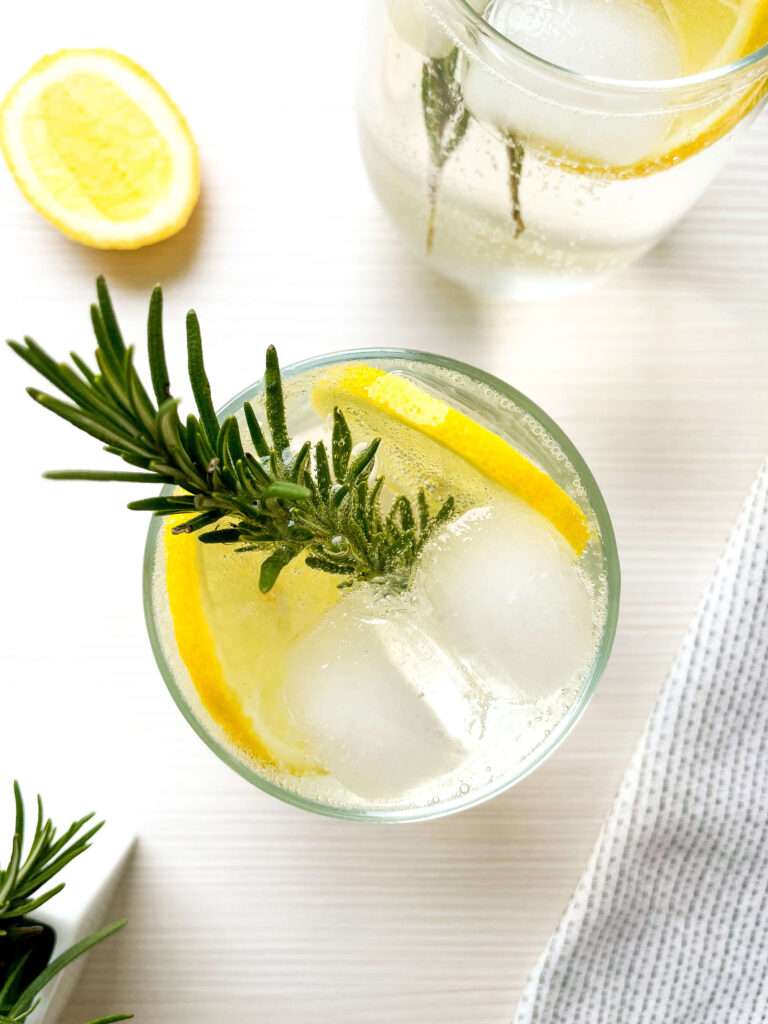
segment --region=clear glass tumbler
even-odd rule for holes
[[[534,56],[490,25],[477,10],[488,11],[488,0],[371,0],[359,98],[359,120],[362,150],[368,173],[383,206],[405,238],[438,271],[472,289],[526,300],[580,291],[635,260],[655,244],[701,195],[730,154],[735,128],[749,120],[764,102],[768,72],[768,46],[728,65],[693,76],[639,80],[590,77]],[[575,0],[520,0],[520,4],[548,8],[560,27],[586,16]],[[632,64],[635,41],[623,39],[625,52],[615,57],[621,66]]]
[[[607,664],[617,625],[620,589],[620,568],[613,527],[600,490],[583,458],[560,428],[528,398],[500,380],[476,368],[443,357],[398,349],[365,349],[337,353],[283,368],[289,424],[303,436],[321,424],[308,399],[314,379],[331,368],[354,363],[370,364],[390,372],[405,374],[508,442],[534,462],[578,502],[592,527],[592,538],[582,557],[582,566],[593,593],[599,596],[599,613],[592,662],[558,711],[538,716],[521,739],[510,731],[495,754],[485,753],[479,780],[470,784],[464,777],[436,783],[389,800],[373,801],[352,798],[331,776],[296,775],[263,762],[255,751],[246,749],[228,727],[230,705],[226,691],[206,679],[202,689],[192,677],[174,623],[167,583],[167,542],[163,520],[155,518],[149,530],[144,563],[144,593],[146,620],[155,658],[173,699],[194,730],[218,757],[262,791],[305,810],[349,820],[397,823],[427,820],[460,811],[496,796],[535,770],[569,733],[585,709]],[[242,416],[245,401],[253,401],[258,409],[264,391],[259,383],[237,395],[220,411],[220,417]],[[208,627],[194,619],[193,626],[197,644]]]

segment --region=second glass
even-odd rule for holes
[[[562,62],[573,47],[581,46],[581,65],[586,50],[603,47],[599,65],[623,70],[620,78],[590,77],[538,57],[512,41],[485,19],[501,4],[484,0],[371,0],[359,106],[362,149],[370,178],[384,207],[404,236],[439,271],[470,288],[523,300],[580,291],[641,256],[692,206],[729,156],[735,128],[753,115],[765,99],[768,47],[706,73],[679,77],[669,39],[660,35],[644,5],[525,1],[510,15],[530,47],[555,52]],[[615,41],[602,38],[604,10],[624,10]],[[760,40],[760,17],[754,16],[753,35]],[[640,80],[654,67],[654,80]]]

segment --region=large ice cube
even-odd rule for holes
[[[376,597],[376,588],[360,587],[343,598],[314,629],[295,645],[289,657],[285,688],[286,701],[298,727],[306,737],[314,756],[350,791],[366,798],[387,798],[459,768],[472,747],[473,707],[468,695],[472,688],[459,668],[421,627],[414,604]]]
[[[578,673],[588,666],[593,644],[592,600],[585,582],[577,570],[573,552],[548,521],[521,502],[511,498],[490,508],[473,509],[450,523],[425,550],[416,581],[417,590],[427,595],[432,605],[433,622],[432,635],[458,659],[470,677],[496,694],[524,703],[536,701],[573,682]]]
[[[554,64],[584,74],[631,81],[670,78],[680,73],[680,54],[671,27],[661,12],[657,12],[651,5],[633,0],[528,0],[492,0],[485,15],[487,21],[522,48]]]
[[[681,58],[676,39],[662,15],[648,5],[627,0],[563,0],[493,0],[484,15],[487,21],[522,48],[558,66],[587,75],[634,81],[668,79],[681,75]],[[586,95],[583,105],[574,89],[557,86],[556,77],[527,73],[523,66],[509,71],[509,83],[479,63],[471,61],[464,84],[465,101],[472,114],[496,128],[539,139],[573,154],[613,165],[630,165],[649,156],[662,142],[669,126],[669,115],[650,113],[652,101],[627,97],[619,117],[615,110],[595,111],[595,98]]]

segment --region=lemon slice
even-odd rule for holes
[[[165,533],[167,593],[177,647],[205,710],[225,733],[229,742],[253,760],[299,775],[322,772],[294,725],[283,697],[285,651],[306,631],[312,628],[339,598],[336,579],[306,568],[299,560],[286,567],[272,592],[264,596],[258,589],[259,554],[237,552],[230,548],[204,545],[191,535],[173,535],[170,522]]]
[[[362,409],[363,417],[382,414],[425,436],[456,455],[498,485],[522,499],[550,521],[571,545],[577,554],[582,553],[589,539],[589,528],[583,509],[550,476],[496,434],[405,378],[364,364],[350,364],[338,370],[329,371],[315,382],[312,393],[313,404],[320,415],[328,415],[336,405],[348,412]]]
[[[199,164],[196,146],[184,118],[163,89],[146,71],[120,54],[105,50],[64,50],[40,60],[11,90],[0,107],[0,141],[7,163],[25,197],[44,216],[69,237],[84,244],[103,249],[132,249],[165,239],[186,225],[199,196]]]
[[[765,0],[683,0],[660,0],[661,6],[676,36],[681,57],[683,73],[689,75],[726,65],[757,48],[765,42],[766,12]]]
[[[768,0],[652,0],[649,6],[658,10],[671,26],[680,53],[682,74],[691,75],[726,66],[754,52],[768,42]],[[643,159],[631,164],[607,167],[545,143],[542,147],[556,157],[558,166],[583,175],[626,179],[646,176],[676,165],[724,137],[759,104],[768,90],[768,82],[762,77],[732,97],[718,102],[690,106],[670,117],[663,143]]]
[[[677,38],[684,73],[691,75],[725,66],[755,51],[768,42],[768,2],[764,0],[669,0],[659,0]],[[663,149],[629,171],[635,175],[648,174],[677,164],[722,138],[756,107],[766,93],[766,82],[762,78],[737,95],[718,104],[695,107],[681,112],[673,120]]]

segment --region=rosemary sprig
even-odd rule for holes
[[[436,227],[437,205],[444,167],[465,137],[469,124],[469,113],[465,106],[462,90],[456,73],[461,51],[456,47],[445,58],[432,58],[424,61],[422,73],[422,106],[430,153],[430,167],[428,181],[428,217],[426,243],[427,253],[431,252],[434,244]]]
[[[465,104],[462,88],[457,74],[460,52],[457,46],[445,58],[431,58],[424,62],[422,72],[422,108],[429,145],[430,161],[428,180],[428,211],[426,249],[429,254],[433,249],[436,231],[437,208],[444,167],[465,138],[470,122],[470,113]],[[525,150],[521,139],[514,132],[507,132],[505,139],[511,214],[514,227],[514,239],[518,238],[525,230],[520,191]]]
[[[93,947],[124,927],[125,920],[116,921],[70,947],[31,978],[27,977],[32,953],[31,942],[45,930],[28,917],[54,897],[65,887],[63,883],[44,888],[65,866],[89,849],[93,838],[102,827],[103,822],[92,824],[93,815],[89,814],[75,822],[59,836],[51,820],[45,818],[42,801],[38,795],[36,821],[32,838],[25,852],[25,808],[19,784],[14,782],[15,824],[10,856],[4,869],[0,869],[0,1024],[23,1024],[35,1009],[40,993],[62,970]],[[95,1024],[130,1020],[132,1015],[119,1014],[89,1022]]]
[[[514,236],[516,240],[525,231],[525,224],[522,211],[521,192],[521,182],[525,152],[524,145],[514,133],[508,132],[506,136],[506,144],[508,167],[508,179],[512,218],[515,227]]]
[[[421,550],[434,531],[454,513],[453,498],[431,511],[423,488],[413,502],[402,494],[386,505],[383,477],[373,475],[379,437],[356,449],[345,415],[338,408],[334,411],[330,453],[322,441],[292,450],[286,419],[285,402],[277,354],[273,346],[267,350],[264,384],[266,432],[250,402],[243,407],[251,450],[247,450],[236,417],[218,422],[204,365],[201,334],[196,313],[189,312],[186,323],[189,379],[198,410],[182,421],[178,412],[179,400],[171,395],[163,341],[161,290],[155,288],[149,305],[148,348],[153,401],[135,369],[133,348],[125,346],[104,279],[99,277],[91,318],[97,341],[95,370],[73,352],[72,366],[56,361],[29,337],[23,345],[11,340],[10,347],[69,399],[69,403],[33,388],[27,390],[35,401],[100,441],[105,449],[133,467],[130,472],[71,470],[46,473],[50,479],[113,481],[174,485],[174,493],[131,502],[128,507],[162,516],[185,514],[187,518],[173,528],[176,533],[197,533],[202,542],[235,545],[239,552],[264,551],[258,584],[263,593],[271,590],[285,566],[302,553],[309,567],[343,577],[342,587],[361,581],[384,581],[397,588],[406,588]]]

